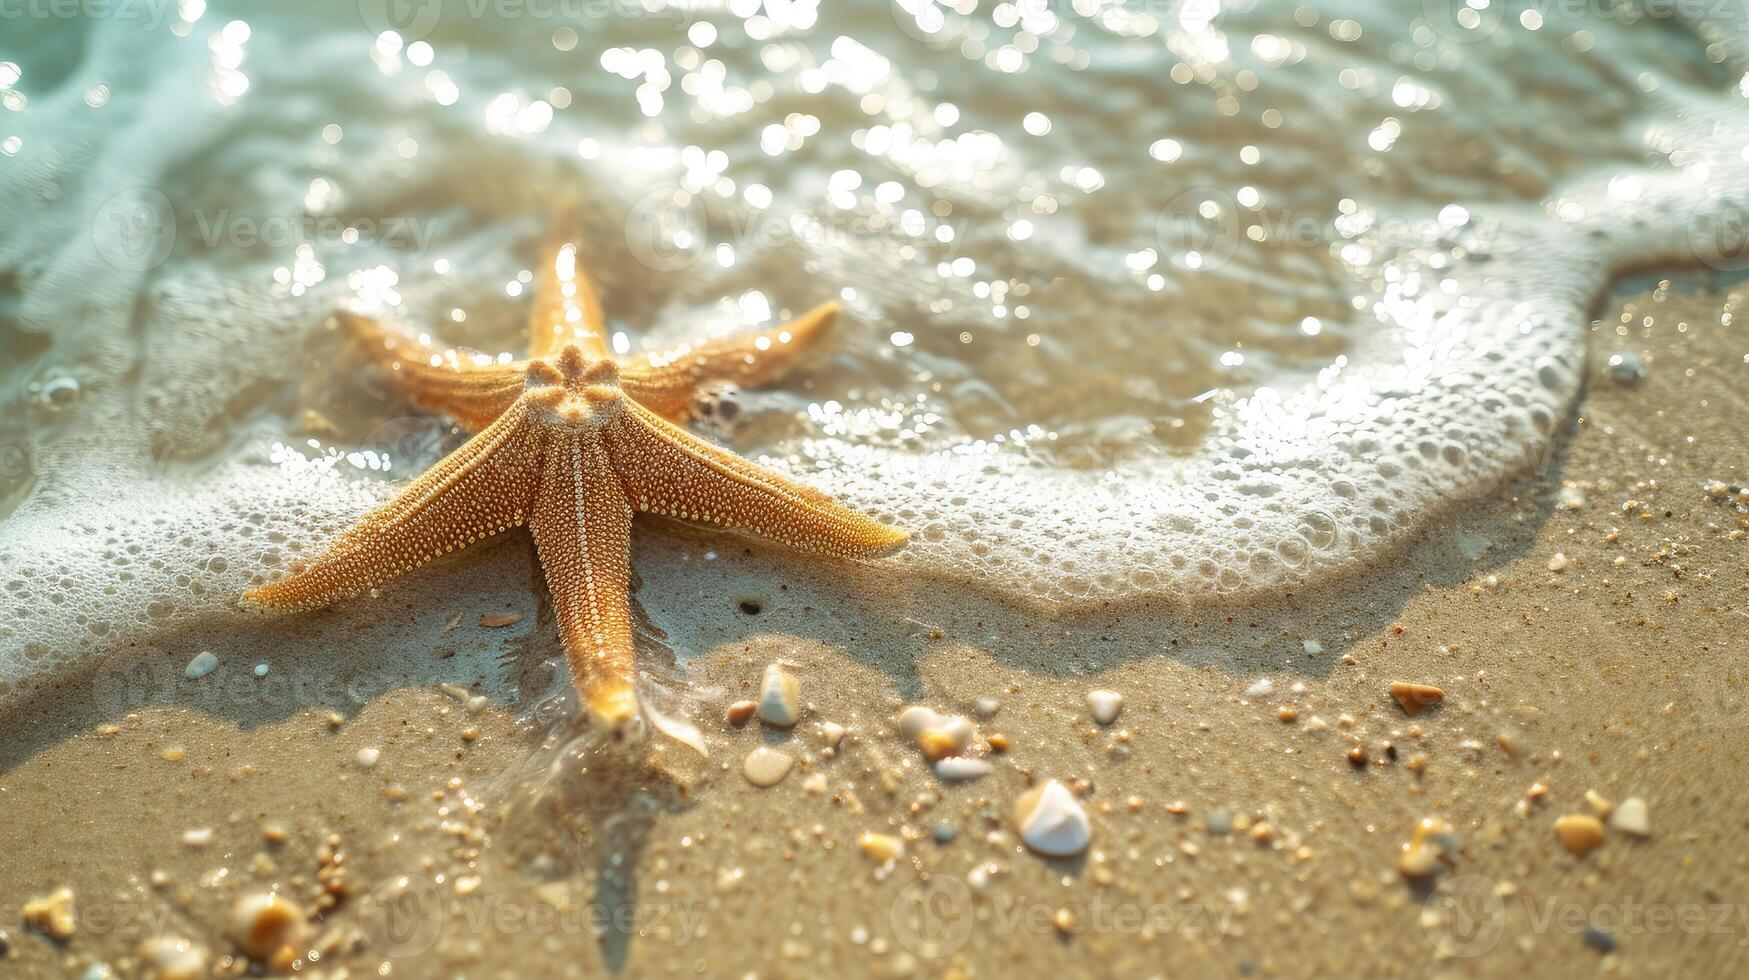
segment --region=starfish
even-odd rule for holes
[[[579,267],[577,246],[561,238],[546,250],[530,316],[530,354],[519,361],[442,352],[362,316],[343,314],[341,323],[409,399],[478,433],[333,542],[325,554],[278,581],[248,590],[244,599],[268,610],[307,611],[360,595],[451,552],[523,525],[529,525],[555,610],[574,683],[590,716],[617,725],[637,714],[630,590],[630,536],[634,513],[648,513],[746,531],[804,551],[842,558],[876,557],[900,548],[908,536],[797,482],[704,441],[681,426],[701,385],[721,381],[757,386],[783,374],[835,318],[837,303],[824,303],[794,321],[761,331],[624,359],[612,357],[597,291]]]

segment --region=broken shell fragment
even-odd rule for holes
[[[1394,682],[1388,686],[1388,693],[1402,708],[1407,715],[1412,716],[1418,715],[1426,708],[1439,703],[1443,700],[1443,690],[1434,686],[1416,683]]]

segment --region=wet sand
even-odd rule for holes
[[[1747,505],[1731,489],[1747,482],[1742,308],[1749,294],[1688,283],[1607,304],[1591,341],[1595,363],[1623,350],[1645,357],[1645,380],[1624,385],[1597,369],[1554,459],[1484,500],[1455,507],[1421,541],[1363,576],[1244,607],[1144,604],[1058,615],[920,582],[802,562],[761,546],[675,527],[641,535],[634,557],[645,611],[673,647],[701,651],[681,670],[659,670],[704,731],[709,759],[656,735],[649,756],[553,725],[527,692],[548,691],[557,637],[536,589],[512,609],[470,599],[507,574],[535,576],[525,538],[498,542],[367,604],[267,631],[195,630],[178,649],[118,651],[112,671],[36,697],[0,749],[0,923],[12,976],[78,975],[98,963],[138,976],[143,940],[185,937],[226,973],[249,969],[225,926],[238,896],[278,890],[305,920],[278,969],[322,976],[859,976],[1492,975],[1498,973],[1720,975],[1749,956],[1749,820],[1738,781],[1749,751]],[[965,714],[1009,746],[978,781],[944,784],[892,721],[909,704]],[[1041,859],[1017,841],[1013,801],[1032,781],[1069,783],[1092,817],[1092,846],[1074,859]],[[806,710],[793,731],[722,720],[775,660],[791,665]],[[1553,831],[1560,816],[1595,812],[1587,790],[1614,804],[1642,797],[1651,818],[1648,838],[1612,829],[1588,856],[1570,854]],[[1458,848],[1442,872],[1409,880],[1397,868],[1403,844],[1424,817],[1450,821]],[[23,925],[20,906],[63,885],[74,892],[74,932],[61,942]],[[749,784],[741,760],[762,744],[794,756],[796,768],[770,789]],[[1440,686],[1444,702],[1412,719],[1385,692],[1393,680]],[[865,832],[902,836],[905,853],[883,866],[857,846]],[[1120,691],[1123,712],[1109,727],[1089,718],[1091,689]],[[202,649],[222,652],[219,670],[191,681],[183,667]],[[849,729],[829,753],[824,722]]]

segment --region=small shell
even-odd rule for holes
[[[1047,780],[1022,793],[1015,803],[1015,819],[1022,841],[1033,851],[1047,856],[1064,857],[1075,855],[1086,849],[1091,839],[1091,823],[1086,811],[1063,784],[1055,780]]]
[[[758,704],[758,714],[763,721],[776,727],[787,728],[794,726],[800,718],[799,686],[795,678],[780,665],[775,663],[767,666],[764,672]]]
[[[1118,692],[1104,689],[1091,691],[1086,695],[1092,718],[1100,725],[1111,725],[1117,720],[1123,704],[1123,696]]]

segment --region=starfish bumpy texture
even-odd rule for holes
[[[244,598],[269,610],[308,610],[364,593],[444,555],[521,525],[530,525],[578,692],[592,716],[613,724],[636,714],[629,558],[633,514],[644,512],[751,532],[801,550],[842,558],[875,557],[898,549],[908,535],[690,434],[681,424],[700,385],[717,381],[757,386],[783,374],[836,316],[837,303],[822,304],[794,321],[759,332],[616,361],[609,351],[600,301],[578,264],[576,245],[564,241],[547,250],[531,314],[531,355],[515,363],[438,351],[362,316],[343,316],[347,329],[409,399],[478,433],[337,539],[324,555],[276,582],[251,589]]]

